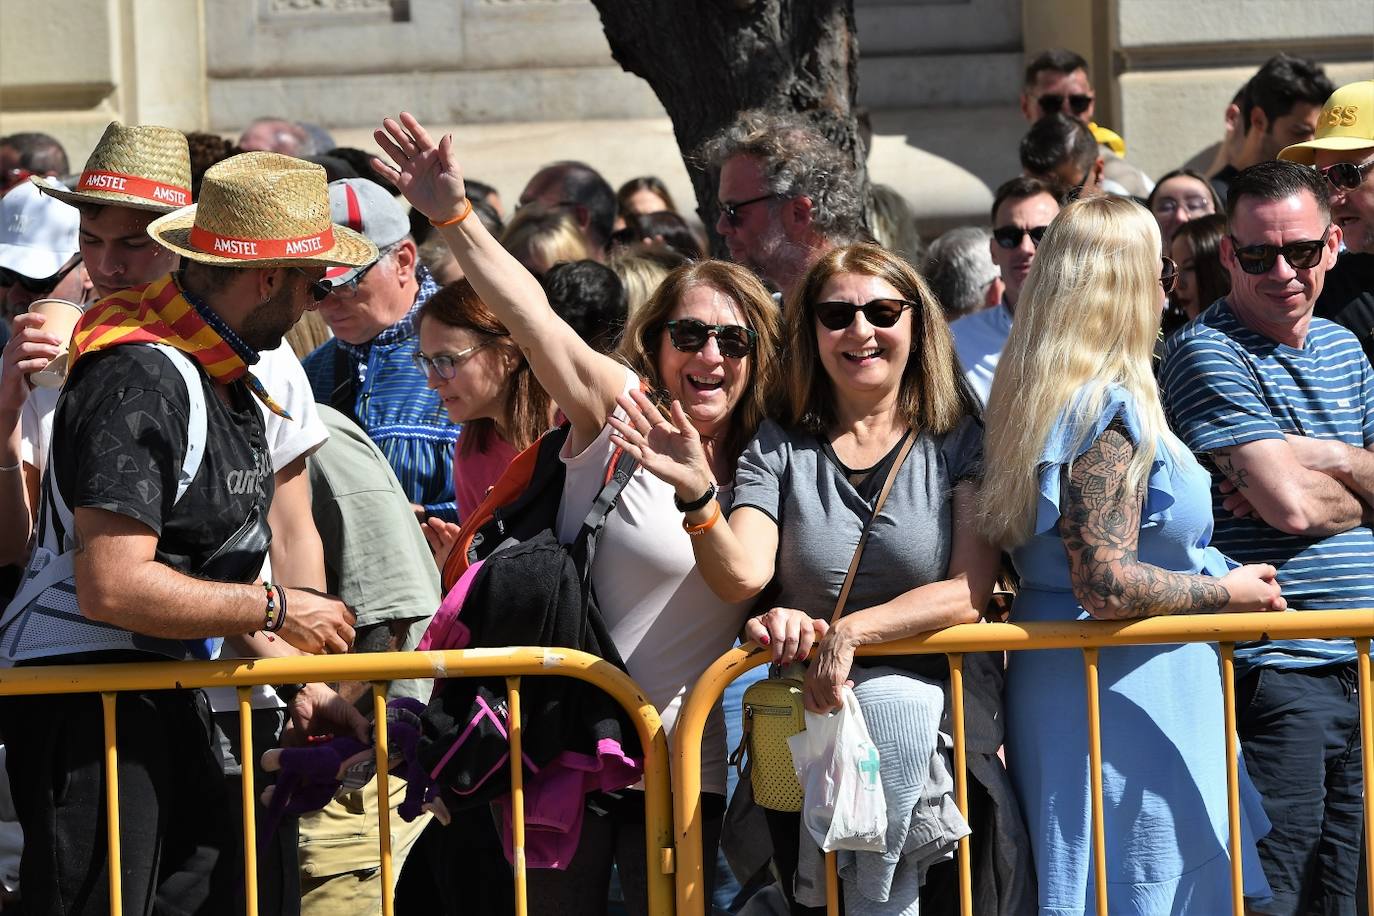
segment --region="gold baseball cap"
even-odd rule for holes
[[[1279,154],[1280,159],[1308,165],[1314,165],[1316,150],[1350,151],[1374,147],[1374,80],[1363,80],[1340,87],[1327,100],[1322,109],[1313,139],[1286,147]]]

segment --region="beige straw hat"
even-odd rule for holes
[[[126,126],[111,121],[88,161],[74,189],[54,189],[33,179],[44,193],[71,205],[90,204],[122,206],[163,213],[170,212],[192,203],[190,158],[186,136],[175,129],[156,126]]]
[[[323,167],[303,160],[271,152],[249,152],[233,156],[209,168],[203,178],[199,202],[156,219],[148,227],[148,234],[162,245],[194,261],[223,266],[261,268],[285,266],[364,266],[378,259],[377,247],[362,234],[332,223],[326,173]]]

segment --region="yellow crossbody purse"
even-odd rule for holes
[[[742,740],[729,760],[743,776],[747,754],[755,803],[767,809],[786,812],[800,812],[804,794],[795,771],[788,738],[806,729],[800,664],[784,670],[777,664],[770,666],[769,677],[747,687],[742,702]],[[895,461],[890,469],[857,545],[831,618],[832,625],[839,619],[846,604],[871,527],[881,510],[894,483],[898,472],[914,444],[914,436],[908,432]]]

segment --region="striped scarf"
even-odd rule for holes
[[[142,343],[164,343],[192,357],[217,384],[229,384],[242,378],[257,397],[276,415],[290,420],[290,414],[270,396],[261,382],[248,371],[248,363],[236,348],[212,327],[181,291],[171,274],[144,286],[118,292],[91,305],[78,323],[71,342],[72,366],[84,355],[120,345]]]

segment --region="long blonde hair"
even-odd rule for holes
[[[1142,435],[1128,470],[1128,484],[1134,492],[1147,477],[1159,441],[1176,454],[1184,448],[1168,430],[1152,370],[1152,355],[1161,322],[1160,237],[1156,222],[1147,210],[1125,197],[1099,197],[1072,202],[1052,221],[1040,245],[1016,307],[1012,330],[998,364],[988,404],[985,440],[986,471],[979,499],[978,528],[990,542],[1009,549],[1026,541],[1032,534],[1038,496],[1039,458],[1058,419],[1072,406],[1070,442],[1081,447],[1104,404],[1108,385],[1120,385],[1133,397]]]

